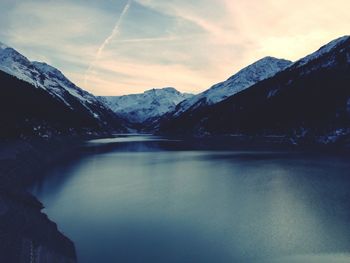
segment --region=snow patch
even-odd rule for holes
[[[312,61],[330,52],[337,47],[345,42],[350,39],[350,36],[345,36],[338,38],[323,46],[318,50],[315,52],[297,61],[290,66],[300,67],[305,65],[311,61]],[[324,66],[329,66],[330,61],[328,64]]]
[[[190,98],[184,101],[177,107],[175,112],[173,112],[173,116],[178,116],[184,112],[188,110],[200,107],[202,105],[211,105],[220,102],[233,95],[246,89],[260,81],[269,78],[273,76],[277,73],[291,65],[292,63],[291,61],[270,57],[266,57],[262,59],[241,70],[237,73],[225,81],[220,83],[216,84],[204,92]]]
[[[24,56],[15,50],[3,44],[0,44],[0,70],[5,72],[31,84],[38,88],[44,89],[54,97],[61,101],[71,109],[75,107],[70,103],[71,99],[71,96],[78,100],[89,112],[93,117],[98,118],[94,114],[94,106],[103,110],[106,109],[101,102],[101,101],[91,94],[79,88],[64,76],[62,72],[55,68],[43,62],[31,62]]]
[[[135,94],[120,96],[104,97],[100,97],[106,105],[112,109],[115,113],[119,113],[133,122],[140,123],[145,121],[151,118],[159,117],[164,114],[174,110],[177,105],[184,100],[188,98],[194,96],[191,94],[181,93],[174,88],[166,88],[158,89],[154,89],[148,90],[141,94]]]

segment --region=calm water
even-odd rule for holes
[[[45,212],[59,225],[60,230],[75,242],[80,262],[123,262],[178,263],[263,262],[350,262],[350,162],[348,157],[278,151],[262,151],[220,150],[220,147],[194,147],[179,141],[172,141],[143,136],[130,136],[89,142],[82,151],[86,153],[67,164],[52,169],[47,177],[33,187],[32,191],[46,206]]]

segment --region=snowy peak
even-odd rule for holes
[[[14,49],[5,45],[0,42],[0,59],[1,57],[4,61],[5,59],[10,60],[11,58],[11,60],[19,62],[23,62],[30,63],[30,61],[24,56],[18,52]]]
[[[243,90],[260,81],[268,78],[274,76],[278,72],[288,67],[292,62],[287,60],[274,58],[275,57],[265,57],[246,67],[241,70],[235,74],[225,81],[215,85],[210,89],[203,93],[209,95],[208,100],[210,104],[216,103]],[[212,91],[218,90],[222,94],[216,94]]]
[[[179,92],[179,91],[172,87],[164,87],[166,88],[162,88],[156,89],[146,90],[143,94],[144,97],[152,97],[157,100],[158,99],[167,99],[175,104],[177,104],[187,98],[193,96],[192,94],[184,93]]]
[[[175,112],[171,113],[175,116],[178,116],[184,112],[190,109],[195,109],[204,105],[209,105],[217,103],[251,86],[260,81],[273,76],[277,73],[286,68],[292,64],[292,62],[287,60],[270,57],[265,57],[250,65],[244,68],[235,74],[225,81],[217,84],[213,86],[207,90],[195,96],[184,101],[177,107]]]
[[[295,62],[292,66],[295,67],[300,67],[305,65],[323,56],[331,53],[338,49],[342,46],[350,46],[350,36],[347,35],[336,39],[321,47],[320,49],[313,53]],[[327,64],[328,66],[332,64],[330,60]]]
[[[71,106],[65,96],[67,92],[73,96],[77,97],[81,101],[83,93],[86,93],[87,97],[91,97],[91,95],[86,92],[84,92],[67,79],[59,70],[45,63],[37,62],[31,62],[24,56],[11,47],[7,47],[4,49],[0,49],[0,70],[1,70],[22,80],[28,82],[38,88],[40,88],[48,91],[51,95],[55,96],[65,103],[67,106]]]
[[[71,110],[75,110],[78,108],[91,116],[90,117],[98,122],[105,123],[104,119],[109,114],[113,115],[109,108],[104,105],[101,101],[91,94],[79,88],[67,78],[64,75],[61,71],[43,62],[33,62],[29,60],[24,56],[12,48],[2,45],[0,51],[0,70],[18,78],[31,84],[38,89],[44,90],[54,98],[64,104]]]
[[[350,36],[348,35],[341,37],[334,40],[333,40],[327,44],[323,46],[317,51],[314,53],[318,53],[319,55],[324,54],[331,51],[335,48],[349,40],[350,40]]]
[[[259,81],[263,79],[267,78],[275,74],[280,71],[280,70],[285,68],[291,64],[291,61],[286,60],[282,59],[278,59],[273,57],[268,56],[263,58],[248,66],[244,68],[234,75],[228,79],[228,81],[237,80],[241,80],[243,75],[246,79],[250,79],[254,81]]]
[[[174,110],[177,104],[194,95],[190,94],[182,93],[171,87],[168,87],[160,89],[154,89],[148,90],[143,93],[139,94],[135,94],[120,96],[113,96],[101,97],[105,104],[109,107],[116,113],[120,114],[126,118],[130,121],[136,123],[142,123],[150,119],[158,117],[170,111]]]
[[[36,84],[34,80],[30,77],[34,74],[34,75],[38,75],[39,74],[31,64],[31,62],[24,56],[12,48],[9,47],[5,45],[0,50],[0,70],[1,70],[20,79],[30,83],[34,85]]]
[[[166,88],[161,88],[157,89],[155,88],[148,90],[145,91],[144,94],[151,93],[174,93],[179,94],[181,93],[174,88],[172,87],[164,87]]]
[[[143,94],[146,96],[176,96],[181,96],[182,93],[175,89],[176,88],[170,87],[164,87],[166,88],[161,88],[155,89],[155,88],[148,90],[146,90]]]

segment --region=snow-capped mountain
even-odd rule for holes
[[[184,101],[177,106],[175,111],[171,113],[174,116],[178,116],[189,109],[193,110],[199,107],[206,105],[211,105],[219,102],[251,86],[260,81],[273,76],[278,72],[284,69],[292,64],[292,62],[287,60],[270,57],[266,57],[244,68],[234,75],[225,81],[217,84],[205,91]]]
[[[182,93],[176,90],[175,88],[168,87],[166,88],[158,89],[154,89],[148,90],[143,93],[139,94],[134,94],[122,96],[114,96],[100,97],[104,102],[107,105],[115,112],[134,123],[143,123],[148,120],[159,117],[168,112],[173,111],[178,104],[184,100],[189,98],[193,96],[192,94]]]
[[[0,70],[5,72],[27,82],[28,82],[36,87],[46,90],[51,94],[57,97],[69,107],[73,107],[65,97],[68,93],[76,98],[98,119],[98,114],[91,109],[91,104],[101,104],[98,106],[103,107],[99,100],[91,94],[81,89],[70,81],[57,69],[45,63],[39,62],[32,62],[15,50],[1,43],[0,48]]]
[[[30,84],[37,89],[46,92],[53,98],[66,106],[69,110],[78,112],[85,115],[86,118],[91,119],[90,123],[95,123],[97,126],[101,127],[113,126],[120,129],[122,121],[107,107],[97,98],[91,94],[81,89],[69,80],[57,69],[45,63],[29,61],[26,57],[21,54],[14,49],[0,43],[0,70]]]
[[[349,40],[349,36],[345,36],[338,38],[323,46],[318,50],[315,52],[299,60],[292,64],[292,67],[301,67],[307,64],[320,58],[328,53],[330,53],[340,45]],[[334,64],[334,56],[333,59],[329,59],[326,63],[318,65],[321,67],[328,67]],[[350,61],[350,57],[347,57],[348,61]],[[313,67],[311,69],[315,70],[317,68]]]
[[[349,140],[350,134],[350,36],[345,36],[329,43],[310,55],[297,61],[270,78],[263,80],[244,90],[216,104],[203,107],[199,110],[188,111],[175,118],[163,119],[159,125],[159,132],[164,133],[200,135],[216,135],[220,134],[260,136],[278,135],[278,138],[284,138],[296,143],[332,143]]]

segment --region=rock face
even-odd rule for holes
[[[346,36],[331,42],[312,54],[296,62],[274,76],[259,82],[245,90],[228,98],[224,101],[182,114],[177,117],[169,117],[161,122],[159,131],[163,133],[201,135],[235,134],[254,135],[281,135],[286,136],[296,141],[310,140],[322,143],[334,142],[348,136],[350,125],[348,110],[348,103],[350,96],[350,37]]]
[[[89,93],[79,88],[70,81],[57,69],[44,63],[36,62],[32,62],[15,50],[1,43],[0,48],[0,90],[1,110],[0,114],[1,128],[3,135],[6,128],[7,133],[17,134],[22,132],[21,129],[27,134],[31,128],[31,134],[49,135],[53,131],[69,133],[75,131],[84,132],[103,131],[110,130],[125,131],[125,121],[118,117],[96,97]]]
[[[108,107],[109,107],[116,113],[122,116],[127,119],[131,122],[136,123],[143,123],[147,121],[161,116],[164,114],[174,110],[177,105],[184,100],[189,98],[193,96],[192,94],[182,93],[173,88],[167,87],[169,88],[156,89],[152,89],[145,92],[141,94],[134,94],[122,96],[112,96],[100,97]]]

